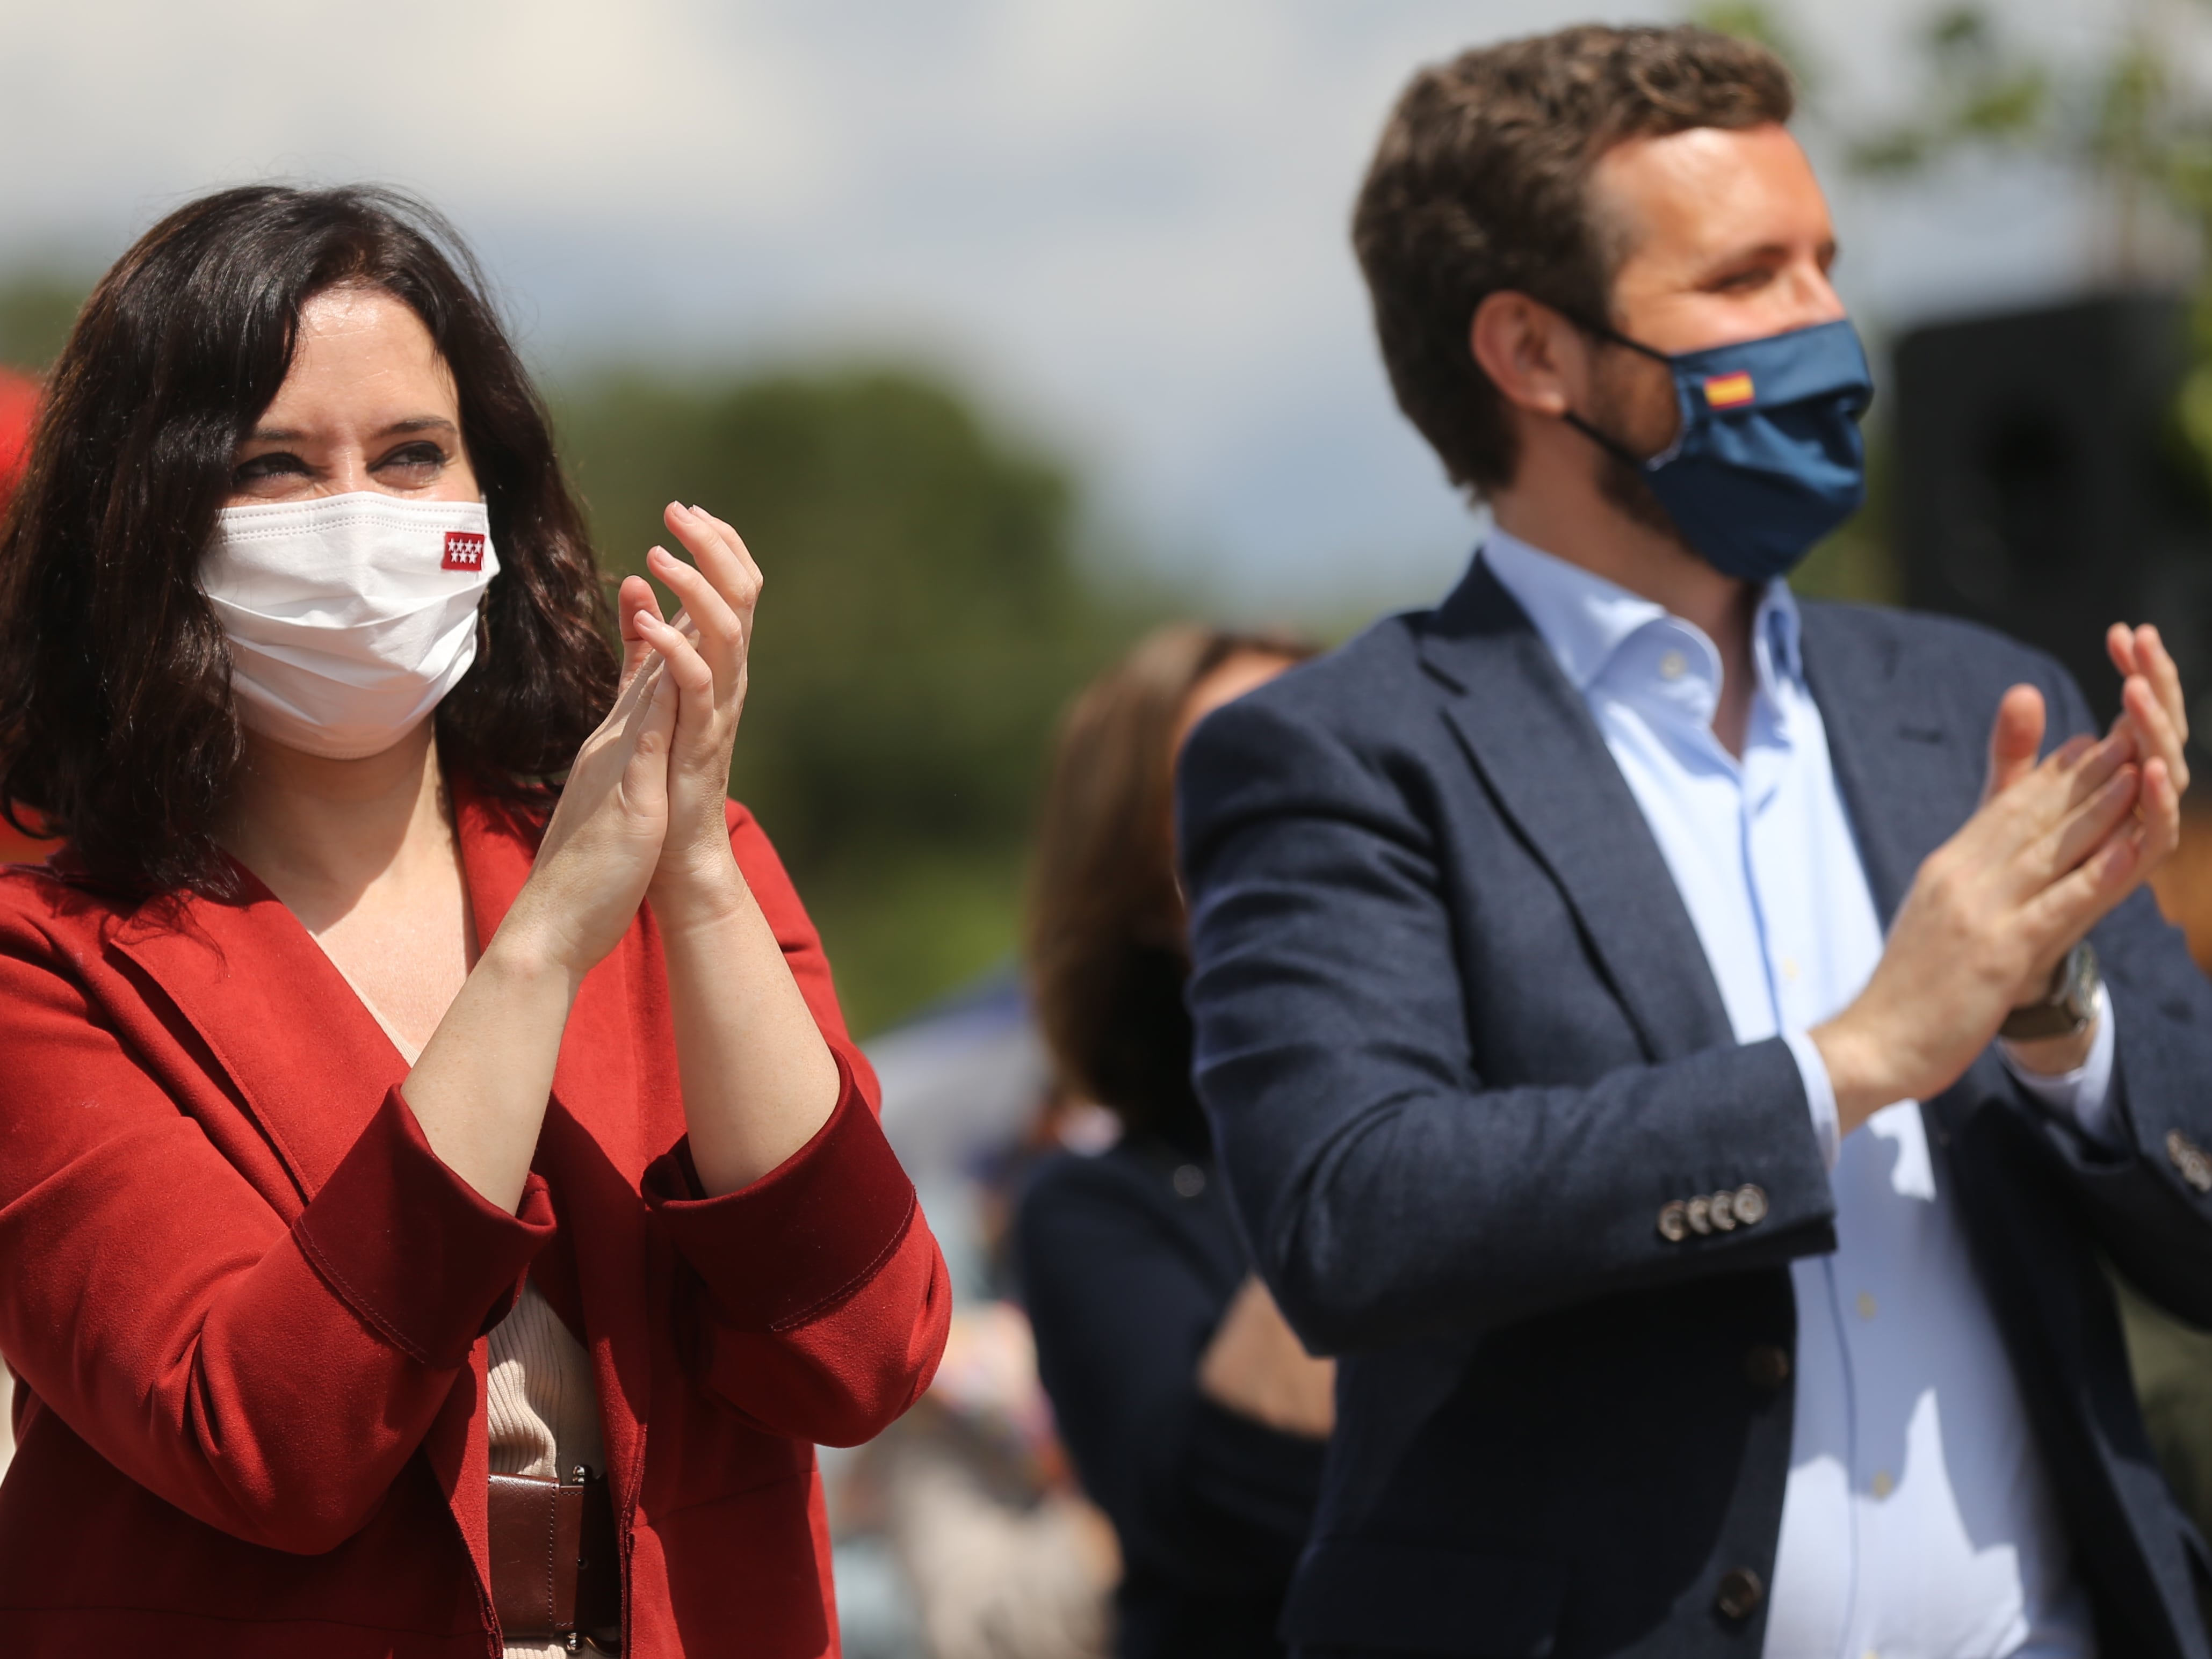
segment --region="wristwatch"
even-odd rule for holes
[[[1999,1035],[2008,1041],[2025,1042],[2075,1036],[2087,1027],[2095,1015],[2101,976],[2094,950],[2086,939],[2078,943],[2058,966],[2051,991],[2040,1000],[2013,1008],[1999,1029]]]

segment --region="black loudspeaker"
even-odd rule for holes
[[[2124,295],[1920,328],[1899,341],[1894,356],[1895,532],[1908,605],[1979,620],[2052,653],[2074,674],[2101,720],[2117,712],[2119,683],[2102,647],[2111,622],[2155,623],[2176,659],[2191,704],[2192,769],[2212,753],[2212,507],[2197,464],[2181,444],[2172,410],[2185,365],[2185,313],[2181,301],[2156,295]]]

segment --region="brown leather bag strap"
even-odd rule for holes
[[[493,1474],[489,1479],[489,1527],[494,1607],[505,1639],[566,1642],[574,1650],[585,1637],[608,1653],[620,1652],[620,1578],[617,1543],[610,1492],[603,1476],[564,1485],[550,1478]]]

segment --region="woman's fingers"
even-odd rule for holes
[[[638,623],[658,653],[678,702],[672,738],[676,763],[726,775],[729,756],[715,701],[715,673],[696,645],[681,630],[641,612]]]
[[[657,547],[648,556],[649,568],[679,596],[684,605],[683,620],[691,626],[677,630],[693,635],[726,689],[737,684],[746,643],[746,625],[703,572]]]
[[[671,503],[663,514],[671,531],[691,554],[710,585],[734,614],[749,618],[763,585],[760,571],[735,529],[698,507]]]
[[[711,698],[714,680],[713,672],[693,641],[682,631],[647,612],[636,612],[636,623],[647,643],[658,653],[665,671],[684,698]]]
[[[704,559],[719,586],[732,595],[733,603],[749,604],[757,594],[762,575],[744,542],[734,527],[696,505],[687,507],[672,502],[667,511],[672,529],[675,527],[678,514],[707,543]],[[699,557],[702,551],[686,538],[685,544]]]
[[[618,686],[626,689],[652,653],[635,626],[635,615],[647,610],[657,617],[660,615],[659,601],[649,582],[638,576],[625,577],[619,586],[617,603],[622,642],[622,659]]]

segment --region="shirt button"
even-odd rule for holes
[[[1658,670],[1662,678],[1670,681],[1679,679],[1687,670],[1687,659],[1680,651],[1670,649],[1663,653],[1657,663]]]
[[[1786,956],[1781,959],[1780,970],[1785,981],[1793,982],[1798,979],[1800,971],[1798,963],[1794,957]]]
[[[1870,1483],[1870,1489],[1874,1497],[1879,1500],[1887,1498],[1894,1489],[1894,1480],[1887,1470],[1876,1472]]]
[[[1186,1199],[1194,1198],[1204,1192],[1206,1182],[1205,1172],[1195,1164],[1185,1164],[1176,1168],[1171,1178],[1172,1189],[1180,1196]]]
[[[1790,1376],[1791,1364],[1789,1353],[1778,1345],[1759,1344],[1747,1349],[1744,1361],[1744,1376],[1752,1386],[1764,1391],[1778,1389]]]
[[[1714,1604],[1717,1611],[1729,1619],[1739,1620],[1749,1616],[1764,1597],[1764,1586],[1759,1576],[1749,1569],[1738,1567],[1724,1573],[1719,1582]]]
[[[1857,1296],[1856,1304],[1857,1313],[1863,1320],[1870,1320],[1875,1317],[1877,1310],[1875,1300],[1870,1292],[1863,1291]]]

